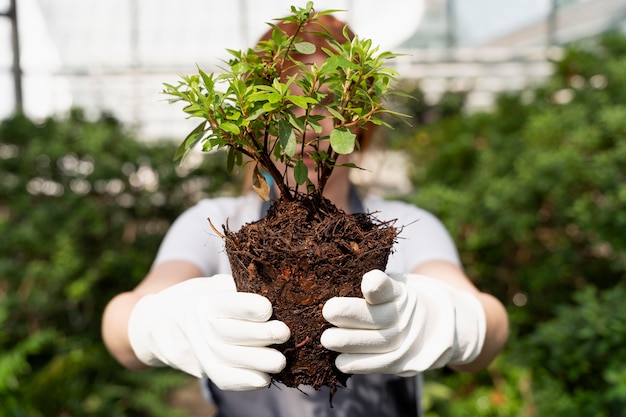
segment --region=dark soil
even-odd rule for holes
[[[289,387],[308,384],[318,390],[323,386],[330,386],[333,393],[339,386],[345,386],[349,376],[338,371],[334,365],[337,354],[324,348],[320,342],[321,333],[331,325],[322,317],[322,308],[326,300],[336,296],[348,296],[361,297],[360,286],[363,273],[373,269],[384,270],[397,235],[393,222],[381,223],[368,213],[348,214],[338,209],[329,201],[316,194],[298,196],[294,203],[282,199],[272,205],[264,219],[244,226],[239,232],[232,232],[225,227],[225,244],[238,290],[264,295],[272,302],[274,318],[282,321],[292,330],[289,342],[274,347],[284,353],[287,359],[287,367],[273,378]]]

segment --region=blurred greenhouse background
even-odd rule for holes
[[[252,45],[272,18],[286,14],[290,5],[306,2],[237,0],[226,2],[203,0],[162,1],[134,0],[87,1],[81,0],[0,0],[0,11],[10,11],[12,3],[16,3],[19,38],[21,101],[25,114],[37,118],[67,112],[70,107],[82,107],[89,115],[108,110],[122,121],[133,126],[142,138],[178,137],[190,127],[181,116],[180,109],[167,104],[160,93],[163,83],[175,80],[180,73],[190,73],[198,65],[208,71],[216,70],[227,48],[236,49]],[[341,15],[360,34],[371,38],[383,48],[407,55],[394,63],[403,77],[419,80],[428,100],[433,102],[446,90],[468,91],[470,106],[483,108],[492,105],[494,92],[520,90],[543,80],[551,73],[550,60],[559,57],[559,47],[564,43],[600,32],[623,22],[624,2],[617,0],[578,1],[522,0],[502,2],[491,0],[460,1],[448,0],[411,1],[390,0],[383,9],[373,0],[317,1],[317,8],[346,9]],[[0,88],[5,92],[0,103],[0,117],[9,115],[17,104],[14,89],[11,18],[0,20]]]
[[[385,0],[317,0],[317,8],[346,9],[340,15],[356,32],[403,56],[389,63],[400,72],[400,87],[418,100],[391,102],[393,107],[413,116],[413,126],[398,125],[383,138],[390,149],[371,164],[383,171],[354,178],[382,193],[416,203],[439,215],[456,239],[469,276],[504,302],[511,317],[512,337],[504,353],[487,370],[474,375],[461,375],[443,370],[426,375],[425,407],[427,417],[626,416],[626,157],[626,2],[622,0]],[[182,210],[205,197],[240,192],[241,178],[228,176],[220,155],[193,155],[184,167],[171,162],[176,144],[191,128],[179,106],[168,104],[160,92],[163,84],[199,67],[216,72],[226,50],[251,46],[272,18],[288,13],[290,5],[303,5],[306,0],[176,0],[0,0],[0,339],[0,416],[211,416],[211,409],[187,404],[201,402],[195,382],[182,374],[161,369],[139,374],[123,370],[105,351],[98,334],[103,305],[115,294],[133,287],[144,275],[167,227]]]

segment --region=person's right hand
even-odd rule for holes
[[[237,292],[231,275],[222,274],[211,277],[194,278],[172,286],[158,293],[143,296],[133,309],[129,320],[128,333],[131,346],[138,359],[148,366],[169,366],[198,377],[209,377],[221,390],[242,391],[258,389],[268,386],[271,380],[269,374],[279,372],[285,367],[286,359],[280,352],[267,346],[286,342],[290,336],[290,330],[283,322],[269,319],[272,314],[272,306],[268,299],[258,294]]]

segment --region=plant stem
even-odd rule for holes
[[[324,163],[319,166],[318,164],[318,172],[322,172],[318,176],[318,187],[320,194],[323,194],[324,189],[327,182],[333,171],[338,155],[333,149],[331,144],[329,143],[327,151],[331,163]]]
[[[282,196],[289,201],[293,201],[294,197],[291,192],[291,191],[285,182],[284,175],[279,171],[267,150],[268,148],[259,142],[257,138],[250,135],[252,140],[251,141],[255,146],[255,154],[250,156],[254,160],[260,163],[268,172],[278,187]],[[267,143],[269,134],[266,128],[264,140],[264,143]]]

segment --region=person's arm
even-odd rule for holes
[[[130,345],[128,334],[128,323],[130,315],[137,302],[146,294],[156,293],[175,284],[182,282],[188,279],[202,276],[202,271],[195,265],[189,262],[181,261],[169,261],[156,266],[152,269],[144,279],[134,290],[122,293],[113,298],[107,305],[104,311],[102,321],[102,335],[105,345],[111,354],[115,358],[124,366],[130,369],[144,369],[148,367],[137,358]]]
[[[411,272],[442,280],[456,289],[473,293],[480,302],[484,310],[486,321],[486,332],[484,344],[481,353],[472,363],[461,365],[449,365],[453,369],[463,372],[475,372],[485,368],[499,353],[503,348],[508,337],[508,318],[506,310],[500,301],[490,294],[479,291],[466,275],[464,271],[456,265],[446,261],[429,261],[420,265]]]

